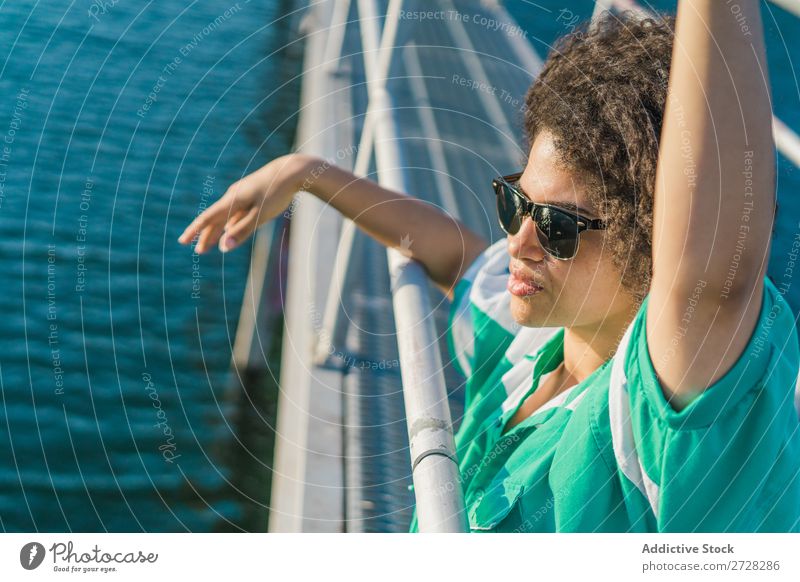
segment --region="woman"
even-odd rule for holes
[[[524,172],[494,180],[500,222],[509,237],[492,245],[432,207],[305,155],[284,155],[240,181],[187,228],[179,240],[185,244],[199,235],[196,252],[205,252],[218,241],[222,252],[234,248],[262,223],[283,211],[300,186],[341,211],[382,244],[398,248],[405,236],[415,242],[409,251],[453,301],[450,347],[468,380],[465,415],[456,439],[470,527],[474,531],[800,531],[800,433],[793,399],[799,364],[797,336],[789,307],[766,275],[775,200],[774,158],[763,34],[757,0],[740,0],[737,15],[717,0],[681,0],[676,19],[639,21],[631,15],[606,18],[596,27],[561,40],[526,97],[525,127],[531,151]]]

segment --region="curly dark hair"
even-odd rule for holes
[[[652,274],[652,247],[653,203],[660,134],[665,107],[673,43],[675,19],[672,15],[660,14],[644,19],[631,11],[618,14],[607,13],[594,23],[587,22],[556,42],[540,74],[528,91],[525,99],[524,122],[528,151],[540,132],[545,129],[551,134],[562,165],[577,176],[588,189],[590,200],[608,222],[607,239],[613,261],[623,274],[622,285],[641,301],[648,291]]]

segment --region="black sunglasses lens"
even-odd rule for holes
[[[570,215],[550,207],[536,206],[532,218],[535,224],[539,242],[544,249],[553,256],[560,259],[571,259],[577,254],[579,231],[577,221]],[[498,216],[500,224],[504,231],[512,236],[520,231],[524,210],[524,199],[519,196],[507,182],[495,182]]]
[[[547,207],[537,207],[533,217],[537,227],[537,233],[541,246],[555,257],[561,259],[569,259],[574,257],[577,251],[579,236],[578,226],[574,218],[557,210]]]
[[[501,182],[497,187],[496,193],[498,218],[501,226],[506,233],[513,235],[519,232],[521,224],[521,203],[508,185]]]

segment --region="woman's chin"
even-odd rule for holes
[[[564,325],[563,323],[558,323],[559,320],[563,321],[552,308],[552,306],[541,301],[539,297],[534,299],[518,297],[512,295],[510,306],[510,310],[512,318],[516,323],[524,327],[538,328],[541,327],[560,327]]]
[[[512,317],[517,324],[527,327],[538,327],[542,325],[537,320],[536,314],[542,310],[538,309],[534,310],[533,306],[528,298],[523,298],[512,295],[510,309]]]

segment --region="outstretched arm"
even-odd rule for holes
[[[298,190],[305,190],[332,206],[384,246],[397,248],[423,265],[432,281],[452,300],[455,285],[472,262],[489,245],[485,239],[436,207],[417,198],[384,188],[374,181],[359,177],[320,158],[303,154],[289,154],[274,160],[233,184],[220,200],[207,209],[189,225],[178,240],[186,245],[199,235],[196,251],[201,254],[218,243],[222,251],[230,250],[248,238],[258,226],[282,214]]]
[[[759,3],[755,0],[736,0],[741,12],[732,12],[729,4],[720,0],[680,0],[665,117],[661,138],[655,194],[653,246],[653,277],[647,316],[647,334],[650,354],[665,396],[678,411],[722,376],[735,364],[751,337],[760,311],[774,215],[775,168],[769,85]]]

